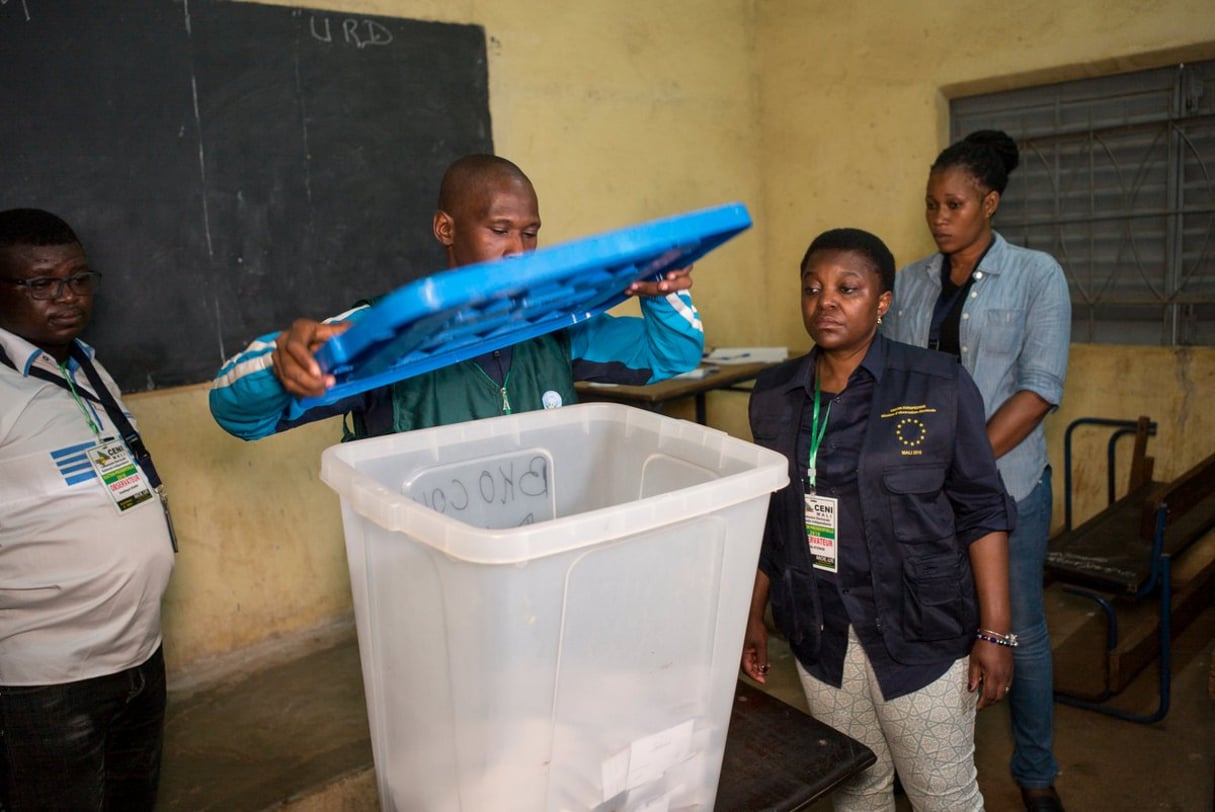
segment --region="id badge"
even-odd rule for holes
[[[153,498],[153,492],[145,477],[133,460],[125,444],[119,439],[101,440],[98,445],[86,451],[89,460],[97,475],[104,485],[119,512],[123,512]]]
[[[814,568],[833,573],[838,573],[838,541],[837,537],[838,519],[838,499],[814,494],[806,494],[804,498],[805,502],[805,525],[807,538]]]

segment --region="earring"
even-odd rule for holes
[[[877,319],[877,324],[880,325],[883,323],[883,318],[881,314],[880,313]]]

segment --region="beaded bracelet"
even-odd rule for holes
[[[1007,647],[1016,647],[1019,645],[1017,635],[1012,633],[1005,635],[986,629],[980,629],[976,634],[977,639]]]

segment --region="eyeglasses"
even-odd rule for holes
[[[62,278],[54,277],[40,277],[29,279],[0,278],[0,281],[24,287],[28,290],[30,297],[35,300],[54,300],[61,297],[66,285],[74,295],[88,295],[93,293],[102,274],[91,270]]]

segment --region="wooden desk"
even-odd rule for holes
[[[715,808],[724,812],[753,811],[795,812],[804,809],[843,781],[874,763],[877,757],[867,746],[739,679],[727,737]]]
[[[717,368],[700,378],[674,378],[650,385],[632,386],[576,382],[576,389],[580,399],[584,401],[608,401],[637,406],[660,412],[667,402],[689,397],[695,397],[696,421],[702,425],[706,424],[706,396],[708,392],[716,390],[749,391],[749,387],[743,387],[738,385],[754,380],[761,372],[774,364],[764,363],[706,365]]]

